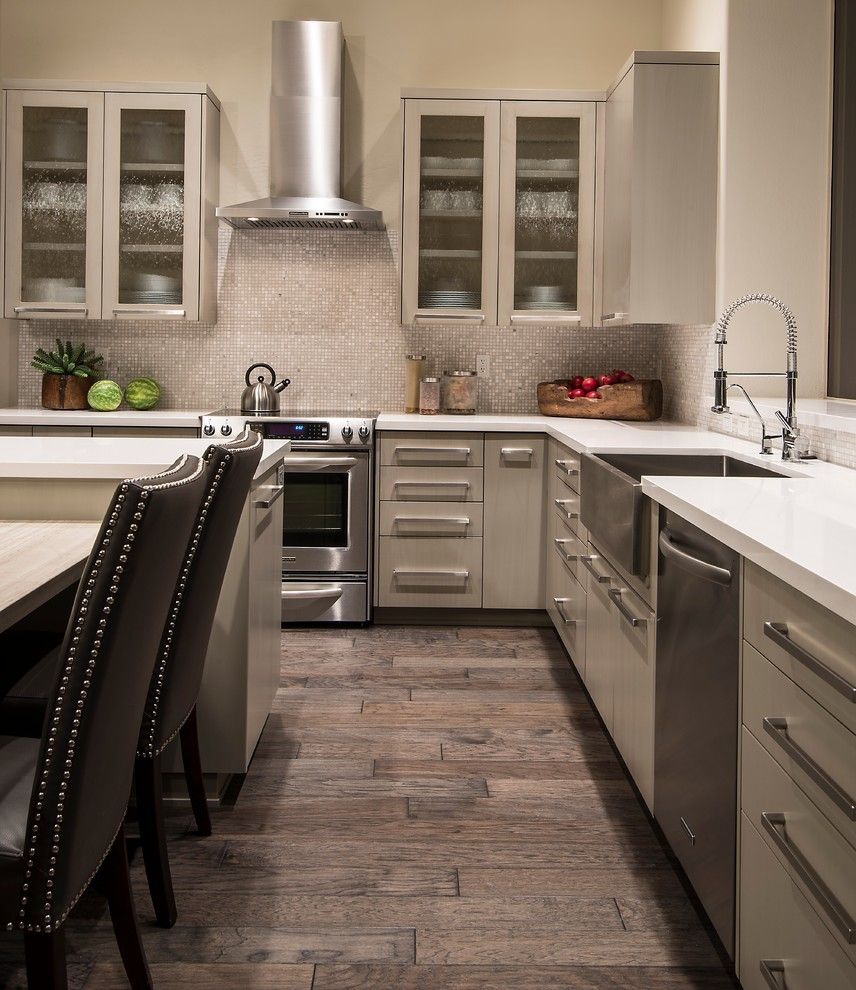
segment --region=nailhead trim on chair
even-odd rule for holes
[[[54,741],[65,701],[69,676],[76,662],[77,646],[103,559],[114,535],[114,528],[130,487],[131,479],[122,482],[108,521],[108,525],[94,564],[88,576],[79,608],[52,716],[39,785],[35,812],[30,832],[18,925],[19,930],[49,933],[63,922],[94,876],[94,871],[60,917],[52,918],[53,879],[60,845],[65,797],[71,772],[79,725],[107,623],[107,618],[114,603],[140,520],[145,512],[150,492],[181,486],[197,479],[204,467],[201,461],[196,471],[183,480],[147,485],[142,490],[116,566],[95,635],[83,682],[75,706],[74,719],[70,733],[52,828],[52,843],[43,909],[43,923],[26,922],[29,887],[33,870],[49,772],[54,752]],[[184,467],[188,458],[185,454],[170,470],[135,482],[152,481],[173,475]],[[98,865],[105,859],[112,844],[112,839]],[[11,931],[11,923],[6,926]]]
[[[208,511],[214,499],[224,471],[232,456],[255,451],[263,441],[262,435],[257,434],[258,439],[251,446],[243,446],[249,437],[249,427],[230,444],[220,445],[228,451],[219,467],[204,500],[190,546],[182,567],[179,583],[172,605],[162,652],[158,667],[153,698],[147,706],[140,738],[147,737],[137,751],[137,757],[152,759],[157,756],[180,731],[180,727],[155,751],[155,737],[158,714],[166,667],[172,651],[172,638],[182,606],[184,592],[207,518]],[[182,721],[182,725],[190,715],[189,711]],[[214,449],[212,445],[207,455]]]

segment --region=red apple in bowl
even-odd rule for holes
[[[601,398],[600,394],[595,390],[590,390],[585,393],[585,398],[590,399],[594,399],[596,400]]]
[[[598,385],[596,378],[589,376],[582,380],[580,387],[586,392],[592,391],[596,389]]]
[[[573,388],[568,393],[568,398],[580,398],[585,396],[586,394],[583,389],[579,388]]]
[[[581,388],[584,378],[578,375],[572,377],[569,383],[569,387],[573,389],[577,389]]]
[[[615,375],[609,374],[598,375],[597,382],[599,386],[609,386],[614,384],[621,379],[617,379]]]

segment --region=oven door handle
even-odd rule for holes
[[[281,598],[285,600],[306,599],[314,600],[331,598],[338,600],[341,596],[343,592],[342,587],[336,586],[320,588],[300,588],[287,590],[284,584],[281,593]]]
[[[308,471],[320,471],[333,468],[353,468],[358,462],[356,457],[292,457],[286,456],[283,463],[287,473],[293,470]]]

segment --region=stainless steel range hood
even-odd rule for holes
[[[217,209],[217,216],[239,229],[342,229],[383,230],[383,218],[379,211],[341,198],[341,89],[343,36],[341,23],[333,21],[275,21],[273,25],[270,156],[270,197]]]

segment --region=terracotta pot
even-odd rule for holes
[[[43,408],[59,410],[82,410],[88,408],[87,393],[97,379],[93,377],[82,378],[77,376],[46,373],[43,375],[41,400]]]

